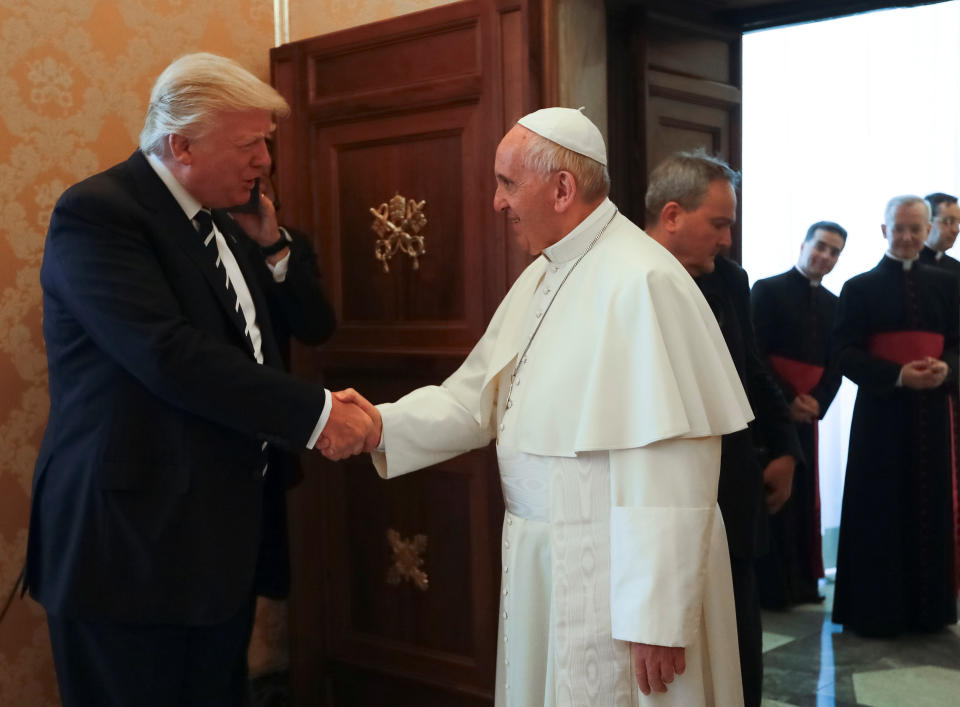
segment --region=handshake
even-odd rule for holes
[[[382,431],[382,421],[379,412],[368,400],[351,388],[331,393],[331,412],[327,422],[314,447],[329,459],[336,461],[364,452],[370,452],[376,449],[380,442]]]

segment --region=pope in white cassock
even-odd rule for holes
[[[598,128],[578,110],[551,107],[523,117],[506,135],[497,149],[495,208],[506,215],[520,241],[536,258],[518,278],[495,313],[486,332],[461,367],[440,386],[425,387],[375,409],[353,390],[337,394],[382,417],[382,438],[372,457],[379,475],[388,479],[437,463],[495,440],[506,508],[502,540],[502,585],[496,688],[497,707],[666,704],[686,707],[743,705],[726,534],[717,504],[721,435],[743,428],[753,416],[714,316],[690,276],[673,256],[617,211],[610,199],[605,146]]]

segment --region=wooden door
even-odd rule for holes
[[[314,237],[326,284],[338,314],[339,328],[333,340],[320,349],[295,348],[292,363],[297,373],[325,381],[332,390],[352,386],[375,402],[390,401],[419,386],[440,383],[470,351],[509,285],[527,261],[507,239],[505,222],[492,210],[494,149],[509,125],[535,105],[539,81],[529,57],[529,4],[473,0],[281,47],[272,52],[273,82],[291,103],[293,115],[279,126],[277,138],[279,187],[285,218]],[[291,610],[293,687],[296,705],[488,705],[492,703],[499,585],[502,506],[494,455],[489,447],[394,481],[380,481],[366,456],[334,465],[313,454],[304,457],[305,480],[291,494],[291,537],[294,571]],[[423,236],[424,251],[414,259],[400,250],[384,263],[375,257],[374,211],[411,236]],[[391,199],[422,207],[425,227],[389,218]]]
[[[725,23],[717,14],[704,12],[700,3],[679,1],[671,3],[637,3],[612,9],[608,21],[608,83],[610,123],[610,163],[613,199],[624,213],[637,223],[644,223],[643,203],[649,172],[670,153],[702,147],[727,161],[736,170],[741,162],[740,128],[741,120],[741,30]],[[741,240],[735,230],[731,255],[739,261]]]
[[[803,3],[792,0],[606,0],[607,16],[609,145],[612,197],[626,216],[643,225],[645,216],[643,206],[649,172],[671,152],[702,147],[726,160],[733,168],[741,169],[741,39],[744,31],[817,20],[887,7],[923,5],[939,0],[812,0]],[[741,245],[738,228],[734,228],[731,256],[740,261]]]

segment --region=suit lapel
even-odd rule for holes
[[[236,309],[236,298],[232,286],[228,292],[225,286],[225,270],[216,268],[214,254],[204,245],[195,228],[167,187],[157,175],[143,154],[137,150],[128,161],[141,201],[154,215],[154,222],[157,232],[174,242],[182,249],[202,273],[215,297],[220,304],[225,314],[246,344],[247,350],[252,353],[252,342],[245,332],[246,327],[243,314]],[[259,320],[260,303],[255,300]],[[245,279],[249,277],[241,265]]]

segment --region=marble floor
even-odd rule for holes
[[[821,592],[827,599],[821,604],[802,605],[786,612],[764,612],[764,707],[960,707],[960,624],[936,634],[909,636],[891,640],[862,638],[829,621],[832,602],[832,583],[821,582]]]

